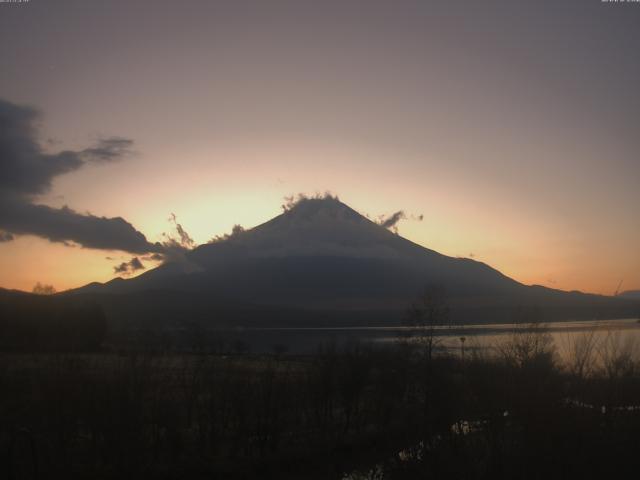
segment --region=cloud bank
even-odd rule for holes
[[[19,105],[0,99],[0,226],[2,241],[11,241],[14,235],[29,234],[62,243],[73,242],[87,248],[127,251],[133,253],[160,252],[162,245],[150,243],[142,233],[121,217],[110,218],[80,213],[68,207],[56,208],[36,203],[36,197],[49,191],[54,178],[77,170],[87,165],[108,163],[120,160],[131,153],[133,141],[122,137],[111,137],[98,140],[93,146],[80,150],[66,150],[56,153],[45,152],[38,141],[36,124],[41,114],[32,107]]]

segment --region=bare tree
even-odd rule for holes
[[[497,350],[499,353],[508,364],[518,367],[524,367],[543,362],[553,363],[555,352],[555,347],[552,336],[546,331],[544,325],[535,322],[523,327],[516,327],[507,339],[497,346]]]
[[[607,331],[606,335],[599,344],[598,352],[601,367],[604,373],[604,377],[612,381],[623,377],[632,375],[635,368],[635,361],[638,351],[638,346],[633,337],[624,335],[619,331]]]
[[[585,379],[593,374],[596,364],[596,351],[598,347],[598,340],[595,327],[583,332],[572,332],[566,335],[562,347],[564,355],[564,364],[569,374],[578,379]]]
[[[449,307],[447,302],[444,288],[436,285],[431,285],[425,289],[424,293],[415,301],[412,303],[407,312],[406,319],[406,324],[414,330],[412,333],[418,334],[414,341],[419,345],[426,359],[431,360],[435,349],[441,340],[437,336],[437,330],[442,327],[450,324]]]
[[[45,284],[40,283],[38,281],[34,287],[33,286],[32,293],[40,295],[52,295],[56,293],[56,290],[53,285]]]

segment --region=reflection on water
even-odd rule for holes
[[[636,347],[640,345],[640,321],[636,319],[618,319],[603,321],[572,321],[543,324],[533,326],[529,324],[500,324],[441,326],[435,328],[433,333],[437,338],[437,346],[440,351],[458,355],[489,354],[497,353],[501,345],[510,340],[513,336],[533,331],[549,335],[553,342],[558,359],[563,362],[579,353],[581,349],[589,348],[596,358],[602,356],[604,350],[610,351],[625,352],[632,356],[636,356]],[[420,329],[397,329],[393,335],[381,335],[373,340],[377,342],[400,342],[419,343],[423,338]]]
[[[380,327],[251,328],[229,330],[226,334],[230,343],[242,341],[252,353],[269,352],[280,350],[296,354],[308,354],[316,352],[321,345],[333,344],[338,348],[353,342],[368,343],[379,346],[392,345],[402,342],[419,342],[422,336],[432,334],[437,338],[436,345],[438,351],[454,354],[490,354],[495,348],[518,332],[526,332],[531,328],[531,324],[468,324],[470,325],[438,326],[427,329],[400,326]],[[599,321],[577,321],[555,322],[537,326],[535,330],[545,332],[553,339],[559,359],[565,358],[568,352],[575,351],[582,342],[592,341],[595,347],[605,341],[616,344],[619,349],[627,342],[637,342],[640,346],[640,323],[637,318]],[[594,336],[588,340],[583,337]]]

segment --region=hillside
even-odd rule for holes
[[[250,230],[236,232],[230,236],[188,251],[181,261],[168,262],[133,279],[115,279],[104,284],[95,283],[69,293],[86,295],[98,300],[109,314],[130,317],[127,311],[135,311],[137,319],[148,318],[188,317],[219,324],[291,324],[303,326],[319,322],[394,324],[400,320],[409,303],[428,286],[437,285],[447,294],[454,322],[512,321],[524,311],[535,310],[541,319],[612,318],[634,314],[637,305],[631,300],[525,286],[483,263],[469,259],[449,257],[411,242],[368,219],[335,198],[305,199],[275,218]]]

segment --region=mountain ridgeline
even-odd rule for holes
[[[337,199],[329,197],[320,199],[303,199],[282,214],[263,224],[188,251],[180,260],[168,262],[135,278],[113,280],[104,284],[94,283],[64,294],[86,296],[102,305],[109,319],[116,322],[136,322],[147,326],[188,321],[203,322],[211,326],[289,326],[302,327],[325,326],[396,325],[400,323],[409,304],[428,287],[437,286],[445,293],[452,322],[498,322],[529,321],[533,316],[542,321],[576,319],[618,318],[639,314],[638,302],[631,299],[608,297],[523,285],[485,264],[471,259],[449,257],[411,242],[363,216]]]

